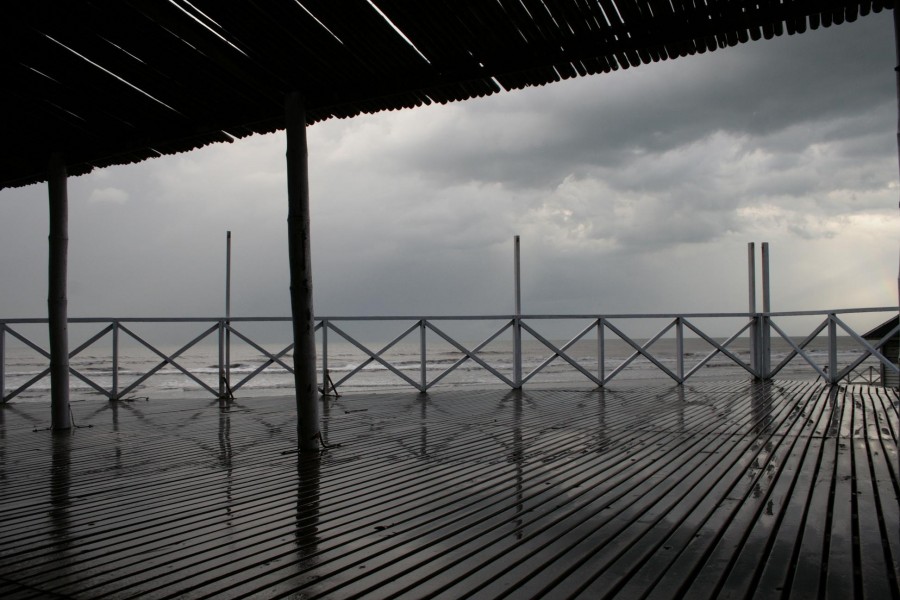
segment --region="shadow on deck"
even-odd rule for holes
[[[767,384],[728,382],[678,386],[655,384],[617,390],[571,391],[449,391],[424,397],[408,394],[345,397],[324,404],[323,433],[333,447],[316,456],[283,455],[296,441],[292,399],[283,397],[214,402],[195,400],[74,403],[75,433],[61,436],[38,430],[49,422],[49,406],[19,403],[0,407],[0,598],[372,597],[517,598],[686,597],[900,597],[900,528],[897,469],[898,399],[895,391],[862,385],[830,389],[817,383],[784,381]]]

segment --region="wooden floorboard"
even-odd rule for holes
[[[63,436],[46,430],[50,407],[34,403],[0,406],[0,598],[15,600],[50,598],[645,598],[900,598],[900,486],[898,482],[898,392],[870,386],[829,387],[815,382],[781,381],[764,384],[732,380],[684,385],[653,383],[601,390],[454,390],[422,396],[410,393],[360,395],[323,402],[323,435],[332,447],[313,455],[284,454],[296,445],[296,421],[291,398],[250,398],[227,402],[186,399],[72,403],[76,430]]]

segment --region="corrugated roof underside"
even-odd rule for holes
[[[887,7],[887,1],[737,0],[363,0],[264,0],[236,3],[213,0],[100,0],[57,2],[42,0],[2,9],[3,67],[1,188],[43,181],[50,151],[63,152],[71,175],[83,174],[97,167],[130,163],[282,128],[285,93],[299,90],[305,97],[309,122],[466,99],[710,51],[740,43],[839,24]]]

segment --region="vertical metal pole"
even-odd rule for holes
[[[424,392],[427,386],[427,376],[426,361],[427,357],[426,334],[426,330],[425,319],[419,321],[420,333],[420,373],[421,391]]]
[[[69,369],[67,315],[67,261],[68,227],[67,176],[66,167],[61,155],[55,152],[50,157],[48,173],[49,208],[50,224],[49,233],[48,319],[50,354],[51,403],[51,430],[67,430],[71,428],[71,420],[69,402]]]
[[[521,281],[520,258],[520,239],[519,235],[514,235],[514,276],[515,310],[513,336],[513,357],[514,367],[513,380],[515,385],[515,389],[520,389],[522,385],[522,349],[521,326]]]
[[[298,416],[298,446],[301,451],[318,451],[320,435],[314,323],[310,235],[309,185],[305,106],[299,93],[292,92],[287,95],[285,105],[287,149],[286,154],[288,187],[288,232],[291,303],[294,345],[293,355],[296,401]]]
[[[219,320],[218,324],[218,394],[219,398],[225,398],[225,387],[224,364],[225,360],[224,337],[224,320]]]
[[[683,336],[684,332],[683,319],[682,317],[677,317],[676,322],[676,345],[677,367],[678,382],[680,386],[684,381],[684,341]]]
[[[767,314],[771,312],[770,297],[769,256],[770,258],[768,242],[763,242],[761,246],[762,260],[762,293],[763,309],[764,315],[761,324],[761,362],[763,379],[766,380],[770,379],[771,363],[771,342],[770,337],[771,331],[769,325],[770,316]]]
[[[4,403],[5,391],[5,337],[6,327],[4,323],[0,323],[0,404]]]
[[[119,400],[118,387],[119,353],[119,321],[113,321],[112,338],[112,373],[111,400]]]
[[[758,315],[756,313],[756,276],[755,253],[755,244],[751,241],[748,245],[748,283],[749,299],[748,312],[752,321],[749,331],[750,343],[751,366],[757,379],[762,379],[762,374],[760,369],[759,340],[759,334],[760,328]]]
[[[230,338],[231,294],[231,230],[227,231],[226,248],[226,279],[225,302],[225,314],[226,318],[225,327],[225,380],[230,390],[230,366],[231,362],[230,351]]]
[[[837,347],[837,328],[833,313],[828,314],[828,358],[829,362],[828,371],[828,382],[832,385],[838,384]]]
[[[598,337],[598,378],[601,382],[601,385],[605,384],[605,328],[603,324],[603,317],[597,319]]]
[[[329,390],[328,369],[328,333],[327,320],[322,320],[322,387],[323,393],[328,394],[333,390]]]

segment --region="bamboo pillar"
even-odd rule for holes
[[[50,354],[51,404],[51,430],[67,430],[71,428],[71,419],[69,405],[69,367],[67,321],[67,248],[68,244],[67,191],[67,176],[66,167],[60,154],[54,152],[50,158],[48,170],[49,219],[48,319]]]
[[[318,451],[320,434],[319,427],[318,394],[316,375],[316,359],[310,243],[310,229],[308,167],[305,108],[298,92],[287,94],[285,107],[287,148],[286,152],[288,189],[288,233],[291,303],[294,345],[293,359],[296,401],[298,417],[298,446],[301,451]]]

